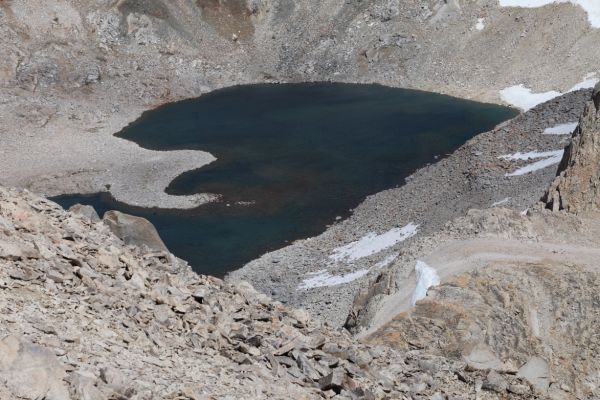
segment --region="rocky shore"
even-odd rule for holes
[[[591,94],[591,89],[568,94],[543,104],[495,128],[472,139],[454,153],[416,172],[406,180],[406,185],[370,196],[358,207],[348,219],[335,224],[320,236],[298,241],[290,246],[263,256],[229,275],[228,279],[233,282],[248,280],[259,290],[282,302],[307,309],[310,313],[339,327],[343,326],[356,295],[385,269],[397,263],[411,252],[412,243],[441,230],[453,219],[464,216],[471,209],[485,209],[491,207],[503,207],[522,212],[533,206],[540,200],[556,173],[560,159],[560,155],[551,166],[518,176],[506,175],[538,160],[510,160],[503,156],[521,153],[562,151],[568,143],[569,134],[555,135],[543,134],[546,129],[578,120]],[[334,256],[340,249],[364,238],[370,233],[383,234],[410,224],[418,226],[414,235],[385,247],[375,253],[356,258],[339,258]],[[315,276],[325,278],[314,281]]]

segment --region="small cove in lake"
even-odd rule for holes
[[[312,84],[252,85],[223,89],[195,99],[169,104],[148,112],[117,135],[153,150],[194,149],[208,151],[218,158],[214,163],[182,175],[173,181],[167,190],[169,194],[215,193],[221,196],[220,201],[189,210],[139,209],[115,202],[108,194],[62,196],[52,199],[66,208],[76,203],[91,204],[102,215],[106,210],[115,209],[149,219],[156,227],[165,243],[174,254],[186,260],[200,273],[221,276],[270,251],[280,248],[292,241],[320,234],[339,216],[344,217],[368,195],[401,185],[406,177],[417,169],[452,152],[472,137],[516,115],[516,111],[506,107],[469,101],[431,93],[372,85],[316,83]]]

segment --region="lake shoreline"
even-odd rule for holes
[[[188,261],[197,273],[214,275],[235,270],[263,254],[283,247],[295,240],[319,235],[334,221],[349,215],[348,209],[358,206],[367,196],[400,185],[409,174],[457,148],[470,138],[516,115],[513,109],[424,92],[373,85],[315,83],[283,85],[247,85],[230,88],[194,99],[169,104],[147,113],[121,131],[118,136],[153,151],[204,150],[219,158],[211,165],[185,173],[172,182],[166,192],[172,195],[190,195],[207,192],[219,194],[219,201],[189,210],[167,210],[132,208],[112,196],[64,196],[56,201],[67,208],[78,201],[93,205],[100,214],[111,209],[144,217],[154,223],[167,246],[175,255]]]
[[[116,136],[125,128],[146,113],[172,103],[190,101],[201,96],[210,95],[220,90],[253,84],[291,84],[344,83],[360,85],[371,85],[433,93],[486,104],[506,105],[494,94],[479,91],[467,92],[450,87],[407,87],[380,80],[359,81],[339,79],[325,80],[303,80],[253,79],[239,76],[228,84],[216,84],[210,87],[159,88],[159,92],[140,102],[131,102],[131,94],[122,93],[118,81],[103,81],[88,89],[97,92],[101,91],[115,95],[91,94],[80,88],[67,93],[60,89],[51,91],[36,110],[40,117],[33,121],[15,118],[14,113],[22,107],[29,107],[31,92],[18,88],[6,90],[3,97],[19,99],[7,102],[13,109],[6,112],[9,124],[16,128],[3,134],[3,141],[0,145],[0,167],[4,172],[0,179],[0,184],[10,187],[22,187],[46,197],[75,194],[109,193],[118,201],[137,207],[171,209],[191,209],[216,199],[215,194],[207,193],[190,196],[170,196],[164,192],[172,181],[186,172],[198,169],[216,160],[215,156],[205,151],[152,151]]]
[[[168,94],[155,93],[146,100],[130,104],[131,94],[127,93],[116,97],[93,95],[80,90],[67,94],[60,90],[54,91],[50,109],[40,108],[42,122],[18,119],[9,111],[9,123],[18,128],[4,135],[1,149],[0,167],[4,172],[0,183],[5,186],[23,187],[45,196],[81,193],[88,194],[107,191],[107,186],[123,187],[133,198],[126,203],[135,203],[143,199],[144,193],[131,192],[130,180],[139,178],[142,186],[156,177],[147,173],[146,165],[157,166],[158,175],[169,171],[168,178],[178,176],[186,170],[195,169],[197,164],[180,170],[168,156],[168,152],[149,152],[132,143],[114,136],[144,112],[168,103],[198,96],[229,85],[213,87],[187,88],[182,92],[172,91]],[[318,293],[314,290],[301,292],[296,291],[308,273],[323,270],[325,254],[317,246],[301,249],[312,240],[301,241],[302,246],[295,245],[274,253],[269,253],[231,275],[230,280],[247,280],[267,294],[296,306],[306,308],[318,317],[327,319],[330,315],[335,326],[342,325],[362,279],[337,288],[329,288]],[[341,234],[328,245],[329,249],[358,238],[371,230],[362,224],[355,224],[352,217],[348,234]],[[11,89],[12,96],[18,100],[8,104],[16,108],[23,104],[28,104],[31,93],[20,89]],[[90,89],[96,91],[104,90],[110,93],[118,93],[119,82],[103,81]],[[562,117],[551,110],[546,110],[540,124],[557,117],[559,123]],[[264,80],[248,80],[238,77],[231,80],[237,84],[264,83]],[[577,97],[578,91],[553,100],[549,103]],[[291,261],[284,267],[274,254],[280,254]],[[451,88],[438,87],[439,92],[453,93]],[[579,105],[567,105],[568,101],[561,101],[573,110],[579,109]],[[357,210],[372,207],[363,205],[373,200],[367,199]],[[200,165],[207,161],[206,154],[201,154]],[[574,110],[564,122],[577,117]],[[131,169],[131,165],[140,167],[134,175]],[[278,270],[273,271],[273,260],[278,262]],[[342,268],[333,275],[343,274],[347,269]],[[65,110],[57,113],[51,111],[56,108]],[[543,148],[531,148],[532,151],[547,150]],[[527,150],[521,146],[513,151]],[[34,133],[22,136],[22,131]],[[139,164],[144,158],[149,164]],[[465,206],[460,206],[460,212],[465,212]],[[336,297],[336,307],[330,305]],[[290,264],[296,264],[299,268],[291,268]],[[544,185],[539,183],[533,186],[538,188]],[[547,172],[547,179],[554,174]],[[481,100],[495,99],[490,96]]]
[[[242,268],[229,274],[227,280],[231,282],[248,281],[257,289],[286,304],[306,309],[314,316],[338,328],[343,326],[359,294],[368,289],[379,273],[394,265],[411,259],[426,246],[435,247],[437,243],[426,240],[456,218],[464,216],[471,209],[484,209],[492,207],[504,207],[523,212],[537,203],[555,176],[557,164],[518,176],[507,176],[535,161],[506,158],[501,157],[520,153],[563,149],[569,136],[543,134],[547,128],[578,120],[591,91],[581,90],[552,100],[473,138],[451,155],[419,170],[407,178],[405,185],[370,196],[355,209],[350,217],[335,224],[320,236],[298,241],[281,250],[266,254]],[[340,260],[335,256],[340,250],[365,240],[370,236],[376,238],[412,224],[417,226],[415,235],[409,236],[371,255],[357,259],[347,258]],[[412,269],[407,269],[405,278],[414,280]]]

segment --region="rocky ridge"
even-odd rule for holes
[[[562,210],[574,212],[600,209],[600,188],[598,184],[600,179],[600,83],[594,90],[592,98],[587,104],[576,131],[574,132],[572,140],[566,150],[559,169],[558,175],[545,196],[545,200],[548,206],[555,211]]]

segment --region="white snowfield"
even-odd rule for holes
[[[531,152],[523,153],[519,152],[512,154],[499,156],[499,158],[506,160],[520,160],[524,161],[534,159],[551,157],[551,156],[555,155],[556,151],[549,151],[547,152]]]
[[[417,234],[417,228],[419,227],[412,222],[401,228],[394,228],[382,234],[378,235],[374,233],[369,233],[357,241],[348,244],[334,249],[330,259],[337,261],[347,260],[352,261],[378,253]]]
[[[587,12],[590,25],[594,28],[600,28],[600,0],[499,0],[499,5],[503,7],[537,8],[552,4],[569,3],[577,5],[583,8]]]
[[[440,285],[440,279],[436,270],[428,265],[422,261],[417,261],[415,266],[416,280],[416,286],[410,303],[414,306],[416,302],[426,297],[427,291],[430,287]]]
[[[390,265],[399,255],[399,253],[393,253],[374,265],[370,268],[363,268],[347,274],[339,275],[333,275],[326,270],[319,270],[319,271],[307,274],[309,277],[303,280],[301,284],[298,286],[298,290],[305,289],[309,289],[323,287],[328,287],[350,283],[366,275],[373,269],[381,269]]]
[[[562,150],[544,152],[534,152],[520,153],[520,152],[513,154],[500,156],[499,158],[507,160],[522,160],[541,159],[540,161],[534,162],[505,175],[509,177],[515,176],[519,176],[534,172],[541,169],[560,163],[564,153],[564,149]]]
[[[378,235],[372,232],[366,235],[360,239],[347,245],[335,248],[329,258],[336,262],[346,262],[350,263],[359,259],[376,254],[405,240],[417,234],[418,226],[412,222],[401,228],[394,228],[382,234]],[[298,290],[333,286],[350,283],[365,276],[373,269],[381,269],[387,267],[398,257],[399,253],[393,253],[369,268],[362,268],[358,270],[341,275],[332,275],[328,270],[321,270],[307,274],[308,278],[304,279],[298,287]]]
[[[321,270],[314,273],[309,273],[310,277],[304,280],[298,287],[298,289],[310,289],[322,287],[329,287],[349,283],[362,277],[368,274],[369,269],[364,268],[344,275],[333,275],[329,272],[325,270]]]
[[[543,134],[550,135],[565,135],[573,133],[573,131],[577,128],[578,124],[578,122],[569,122],[571,123],[560,124],[553,127],[547,128],[544,130]]]
[[[540,93],[533,93],[531,89],[527,88],[522,84],[506,88],[500,91],[500,96],[503,101],[524,111],[527,111],[542,103],[548,101],[561,95],[561,93],[557,91],[551,91]]]
[[[555,90],[539,93],[533,93],[531,89],[526,87],[522,84],[513,86],[500,90],[499,95],[504,102],[520,109],[523,111],[527,111],[542,103],[551,100],[564,94],[583,89],[593,88],[600,80],[594,77],[597,74],[593,73],[585,76],[583,81],[577,84],[564,93]]]

